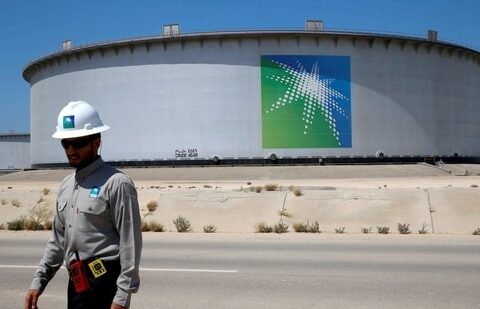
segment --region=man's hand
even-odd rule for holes
[[[41,294],[39,290],[35,289],[29,289],[29,290],[25,298],[25,302],[24,309],[38,309],[37,304],[38,299],[40,295]]]
[[[115,303],[113,303],[112,302],[111,309],[127,309],[127,307],[122,306]]]

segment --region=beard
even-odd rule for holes
[[[98,155],[94,155],[86,157],[81,158],[78,156],[73,155],[71,156],[67,156],[70,166],[77,169],[77,170],[82,169],[87,166],[91,164],[93,162],[98,158]]]

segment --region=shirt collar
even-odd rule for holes
[[[90,164],[83,168],[79,170],[76,170],[75,175],[75,179],[77,182],[81,181],[86,178],[94,172],[103,165],[103,161],[100,155],[97,159]]]

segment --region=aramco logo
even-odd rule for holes
[[[266,55],[261,57],[262,121],[262,136],[263,148],[348,148],[352,146],[351,129],[350,86],[350,58],[345,56],[318,56]]]

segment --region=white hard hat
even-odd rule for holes
[[[96,134],[107,130],[111,127],[103,124],[96,110],[91,105],[84,101],[74,101],[68,103],[60,112],[58,116],[56,131],[51,137],[59,139],[81,137]]]

